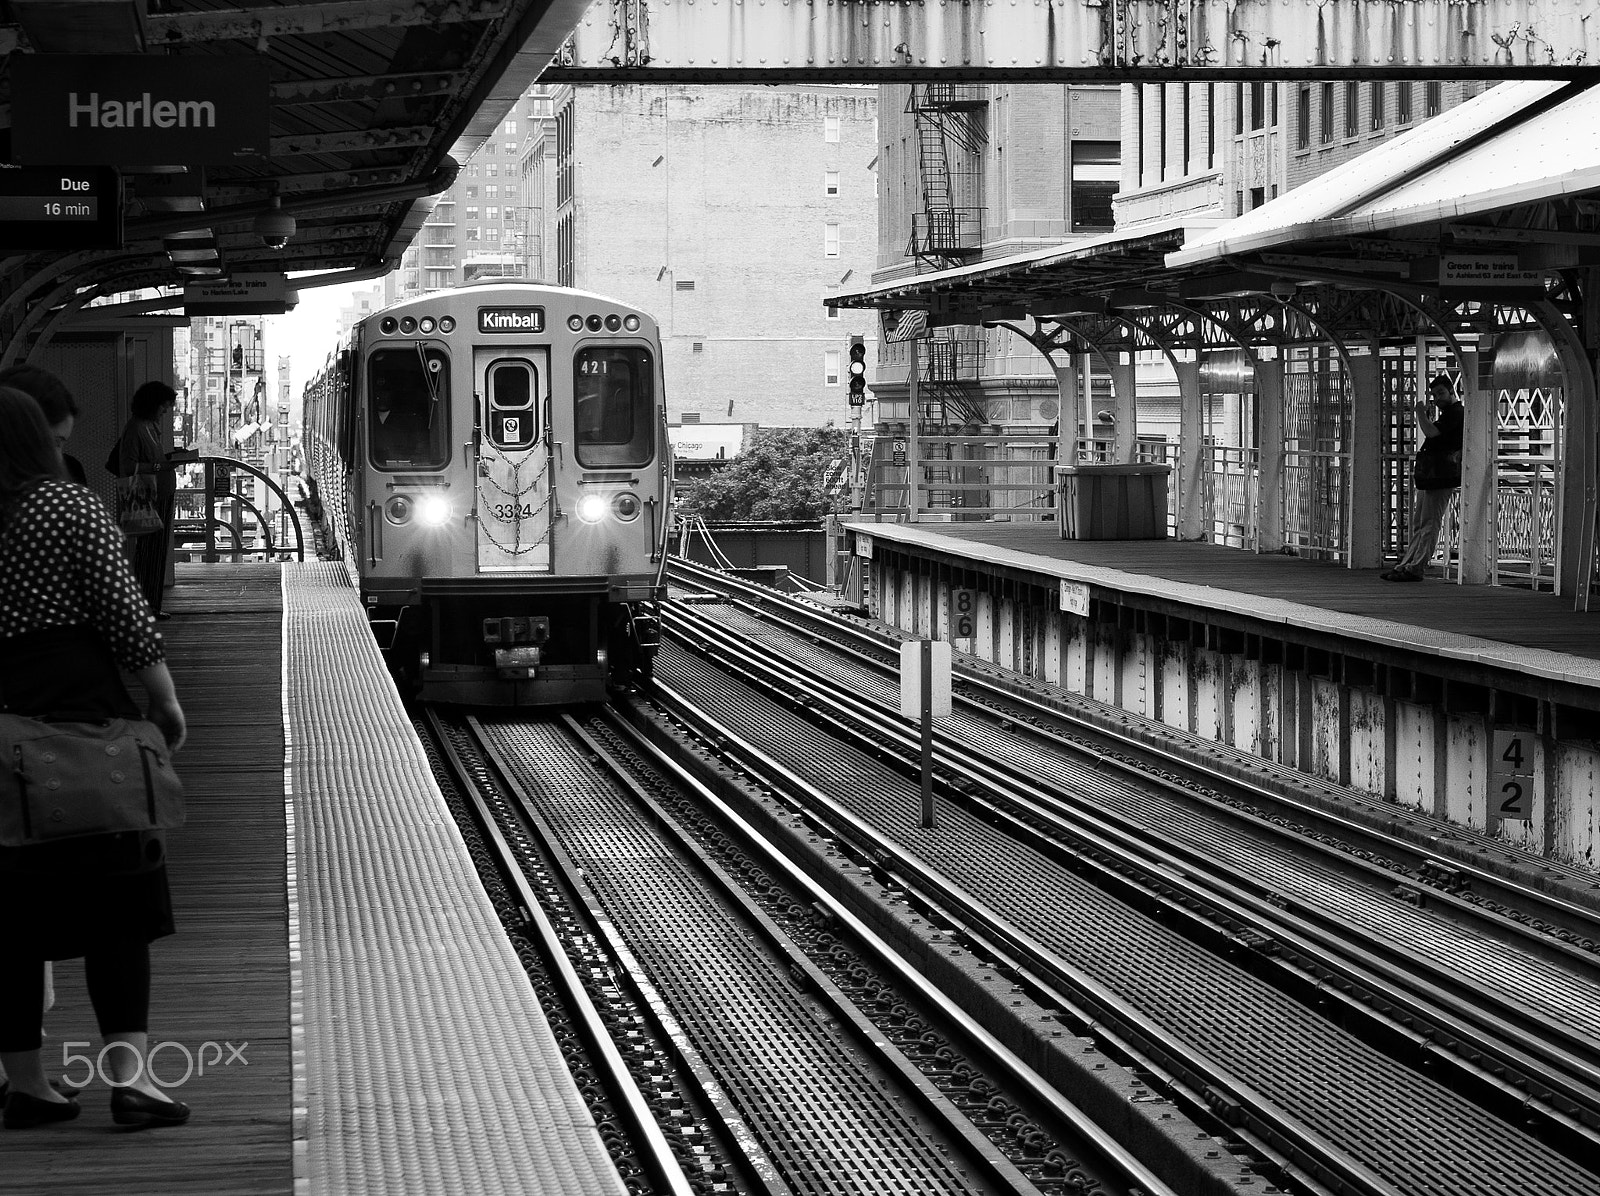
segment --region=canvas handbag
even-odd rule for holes
[[[183,784],[172,767],[171,756],[160,729],[147,720],[114,719],[103,723],[48,723],[16,714],[0,712],[0,847],[31,846],[97,834],[172,829],[184,823]]]
[[[122,531],[128,535],[141,535],[161,532],[164,526],[157,504],[157,482],[155,474],[137,473],[130,476],[115,478],[115,505],[116,519]]]

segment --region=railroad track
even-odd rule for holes
[[[1597,1115],[1592,954],[1581,947],[1593,928],[1581,903],[1568,901],[1557,919],[1524,912],[1549,897],[1534,886],[1514,893],[1522,921],[1505,919],[1470,901],[1429,901],[1466,920],[1449,922],[1395,890],[1394,863],[1366,846],[1354,853],[1333,834],[1306,835],[1277,812],[1263,817],[1224,770],[1199,770],[1207,783],[1195,794],[1192,761],[1171,759],[1153,766],[1143,744],[1084,747],[1085,727],[1061,733],[1062,712],[1037,701],[1019,714],[1014,690],[984,696],[1011,704],[1009,716],[978,708],[939,743],[939,769],[946,800],[987,834],[996,829],[1063,875],[1090,879],[1098,892],[1242,963],[1231,969],[1323,1010],[1298,1032],[1319,1040],[1334,1021],[1354,1032],[1322,1047],[1353,1057],[1330,1087],[1359,1091],[1381,1072],[1399,1113],[1408,1082],[1428,1091],[1458,1122],[1463,1141],[1441,1147],[1449,1162],[1429,1168],[1426,1142],[1407,1168],[1398,1149],[1364,1149],[1337,1141],[1362,1111],[1326,1107],[1291,1083],[1277,1094],[1264,1051],[1193,1050],[1207,1030],[1168,1005],[1166,1026],[1108,977],[1073,963],[1061,927],[995,916],[1005,886],[984,893],[958,852],[933,868],[886,803],[873,811],[812,780],[780,749],[806,732],[787,728],[786,718],[854,746],[873,785],[904,788],[916,745],[883,709],[894,702],[882,665],[893,642],[853,629],[849,659],[807,641],[837,624],[814,616],[801,634],[771,630],[767,622],[781,603],[762,591],[760,610],[672,604],[668,631],[727,670],[715,676],[675,649],[662,658],[657,697],[768,788],[786,787],[810,818],[935,914],[962,926],[971,940],[1084,1025],[1115,1026],[1125,1054],[1230,1122],[1288,1176],[1304,1175],[1334,1191],[1404,1191],[1424,1182],[1475,1192],[1492,1189],[1494,1171],[1476,1139],[1529,1128],[1574,1159],[1592,1159]],[[1594,1190],[1594,1174],[1571,1168],[1531,1137],[1517,1136],[1557,1191]],[[1472,1103],[1427,1079],[1392,1071],[1394,1060],[1447,1077]],[[1300,856],[1309,837],[1339,865],[1308,867]],[[1485,925],[1532,943],[1511,947],[1483,934]],[[1536,1181],[1506,1176],[1507,1190],[1539,1190]],[[833,758],[823,778],[853,767]],[[1556,930],[1528,937],[1534,922]],[[1267,1002],[1259,1016],[1283,1019]]]
[[[577,1071],[593,1078],[599,1119],[634,1190],[655,1192],[1060,1194],[1174,1191],[978,1025],[660,748],[604,710],[550,719],[452,719],[434,711],[425,728],[471,844],[476,838],[509,927],[537,956],[542,983],[584,1047]]]

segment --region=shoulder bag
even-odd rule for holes
[[[160,729],[147,720],[114,719],[101,723],[49,722],[0,711],[0,847],[22,847],[108,833],[172,829],[184,823],[183,785],[172,766],[171,757]]]
[[[125,534],[134,536],[162,532],[164,526],[157,504],[157,480],[154,474],[137,473],[133,475],[115,478],[115,515],[118,525]]]

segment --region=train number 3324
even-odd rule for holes
[[[511,522],[525,518],[531,518],[534,514],[534,509],[531,504],[523,503],[489,503],[487,507],[491,515],[496,519],[503,522]]]

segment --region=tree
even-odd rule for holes
[[[831,465],[849,455],[846,431],[831,426],[820,428],[783,428],[755,430],[742,454],[729,465],[688,487],[680,496],[680,509],[683,515],[698,515],[709,521],[817,521],[836,507],[823,487]]]

